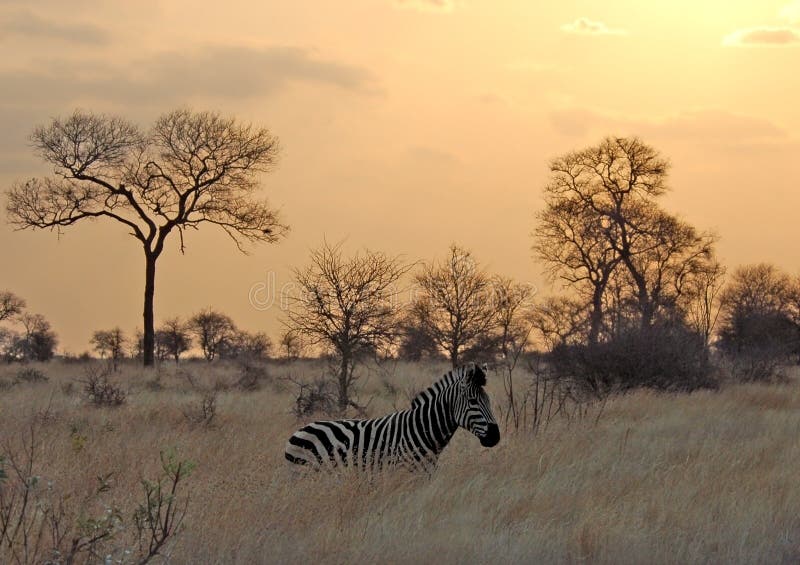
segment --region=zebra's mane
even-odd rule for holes
[[[415,395],[411,404],[412,409],[416,408],[423,405],[431,398],[435,397],[446,387],[457,381],[468,377],[472,377],[479,369],[478,365],[470,364],[450,371],[430,386]],[[485,375],[481,369],[480,374],[483,380],[478,383],[482,386],[485,382]]]

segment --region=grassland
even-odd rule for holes
[[[558,420],[538,433],[507,433],[495,449],[483,449],[475,438],[460,430],[432,478],[395,473],[367,482],[351,475],[300,475],[283,460],[283,444],[299,422],[292,413],[295,390],[283,377],[310,378],[325,371],[322,365],[304,362],[269,366],[271,378],[261,389],[249,392],[236,389],[237,367],[196,364],[150,371],[127,365],[116,378],[130,391],[124,406],[98,409],[87,404],[80,392],[85,366],[54,363],[39,367],[50,379],[46,382],[9,385],[18,367],[0,367],[0,441],[6,451],[17,449],[36,421],[37,462],[35,472],[76,501],[94,485],[96,475],[113,473],[112,489],[102,495],[102,503],[129,512],[141,497],[140,477],[157,474],[160,449],[171,447],[198,465],[185,486],[190,499],[185,528],[169,551],[172,563],[495,563],[800,563],[800,387],[795,380],[779,385],[730,385],[721,390],[678,395],[637,392],[609,400],[600,417],[570,422]],[[408,393],[431,382],[443,372],[444,366],[399,365],[387,374],[366,377],[361,398],[372,397],[371,415],[406,406]],[[205,389],[218,388],[215,418],[209,427],[192,421]],[[496,405],[502,403],[498,381],[488,384]]]

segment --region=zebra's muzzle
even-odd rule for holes
[[[497,424],[489,424],[485,435],[484,435],[479,438],[482,446],[487,447],[493,447],[499,442],[500,438],[499,428]]]

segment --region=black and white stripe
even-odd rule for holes
[[[486,382],[486,367],[471,364],[448,372],[438,381],[415,397],[411,409],[368,420],[319,421],[308,425],[295,432],[287,442],[285,456],[288,461],[318,468],[326,465],[337,466],[354,466],[366,469],[376,469],[388,465],[399,465],[414,469],[432,469],[441,453],[460,426],[478,437],[483,446],[492,447],[500,441],[499,429],[491,410],[488,396],[483,388]]]

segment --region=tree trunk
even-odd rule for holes
[[[589,346],[597,344],[601,327],[602,327],[603,318],[602,301],[604,287],[595,286],[592,299],[592,310],[590,316],[590,327],[588,337]]]
[[[349,403],[349,399],[348,388],[349,382],[350,356],[347,354],[342,354],[339,379],[339,397],[338,399],[340,412],[344,413]]]
[[[451,363],[453,368],[457,368],[459,361],[459,345],[453,345],[450,350],[450,355]]]
[[[143,333],[143,360],[144,366],[152,366],[154,362],[155,328],[154,330],[154,294],[156,263],[156,256],[147,250],[145,251],[146,259],[145,285],[144,298],[143,321],[144,326]]]
[[[655,308],[654,303],[648,292],[646,286],[644,286],[639,289],[638,295],[639,307],[641,314],[641,330],[644,332],[648,331],[652,325],[655,312]]]
[[[631,259],[629,255],[623,255],[622,259],[630,274],[634,281],[636,288],[637,301],[641,317],[641,328],[644,332],[651,327],[654,314],[654,306],[647,287],[647,282],[643,274],[639,272]]]

